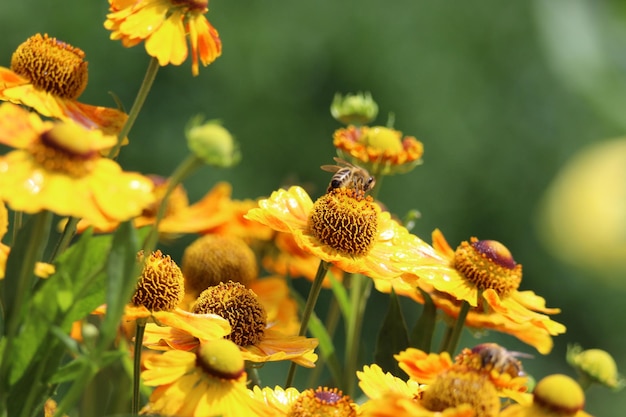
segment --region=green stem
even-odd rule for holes
[[[134,351],[133,381],[131,413],[136,416],[139,412],[140,396],[140,379],[141,361],[141,357],[145,327],[145,321],[140,319],[136,321],[136,327]]]
[[[454,326],[451,333],[445,350],[452,356],[457,349],[466,318],[471,306],[467,301],[463,301],[460,311]]]
[[[340,312],[339,304],[334,296],[330,301],[325,326],[329,336],[332,339],[336,330],[337,326],[339,322]],[[316,365],[313,369],[308,380],[307,386],[312,387],[318,385],[318,381],[326,363],[323,355],[319,355]],[[342,382],[338,380],[334,383],[338,385]]]
[[[258,371],[258,366],[254,366],[257,365],[253,363],[251,364],[247,362],[246,363],[246,370],[248,378],[248,383],[247,385],[249,389],[253,389],[254,385],[255,386],[261,387],[261,382],[260,377]]]
[[[12,235],[12,242],[13,244],[16,240],[17,234],[19,231],[22,225],[23,216],[23,212],[19,211],[15,211],[13,215],[13,222],[12,226],[13,230]]]
[[[159,68],[159,64],[156,58],[152,57],[141,85],[124,125],[118,135],[118,140],[116,145],[111,150],[108,156],[113,159],[118,153],[122,145],[123,141],[127,136],[135,122],[152,86]]]
[[[352,276],[350,283],[351,311],[347,324],[345,358],[345,370],[344,374],[345,380],[343,383],[345,395],[354,396],[356,380],[355,375],[357,369],[360,350],[360,346],[362,345],[361,334],[365,310],[371,291],[373,280],[368,277],[356,274]]]
[[[80,219],[74,217],[70,217],[67,222],[65,226],[62,234],[49,258],[49,263],[52,263],[60,253],[62,253],[69,245],[76,232],[77,225]]]
[[[304,336],[307,332],[308,324],[321,290],[323,281],[328,270],[329,264],[321,259],[317,272],[312,285],[310,289],[301,320],[301,324],[299,332],[299,336]],[[296,366],[295,362],[291,362],[286,381],[285,388],[292,386],[293,380],[295,376]]]
[[[198,168],[205,164],[204,162],[193,154],[190,154],[176,169],[169,179],[168,178],[167,188],[159,205],[155,221],[143,246],[144,253],[150,253],[156,245],[159,236],[158,227],[165,214],[168,200],[172,192],[181,182]]]

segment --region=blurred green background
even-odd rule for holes
[[[579,343],[585,348],[602,348],[612,353],[622,371],[626,366],[626,255],[597,269],[561,257],[541,241],[541,208],[550,184],[569,160],[590,145],[621,136],[626,127],[626,3],[573,0],[510,2],[492,0],[294,1],[235,2],[215,0],[208,17],[220,33],[224,45],[223,56],[194,79],[188,63],[162,68],[119,161],[128,169],[168,176],[187,152],[182,127],[196,113],[219,119],[236,136],[244,156],[241,164],[230,170],[204,169],[185,182],[192,202],[201,197],[217,180],[232,182],[234,198],[253,198],[267,195],[284,183],[307,184],[316,196],[323,192],[329,176],[318,168],[333,157],[332,133],[340,125],[330,117],[329,106],[335,92],[370,91],[380,107],[379,124],[385,124],[388,112],[395,113],[396,128],[423,141],[425,147],[424,164],[406,175],[386,179],[380,197],[398,216],[416,208],[423,214],[413,231],[427,242],[434,227],[441,228],[453,247],[472,236],[504,242],[525,269],[521,289],[531,289],[546,298],[549,306],[563,309],[556,319],[569,327],[567,333],[556,338],[553,352],[545,358],[511,337],[489,334],[484,340],[499,340],[511,349],[534,353],[536,358],[523,361],[526,369],[538,379],[554,371],[574,375],[564,360],[567,343]],[[107,1],[65,1],[24,0],[0,2],[0,65],[9,66],[12,50],[35,32],[47,33],[86,51],[90,81],[81,102],[115,107],[109,92],[115,93],[129,109],[149,61],[142,45],[126,50],[102,26],[108,7]],[[580,215],[565,217],[586,223],[613,220],[602,215],[602,207],[619,212],[610,226],[618,240],[598,242],[597,250],[626,247],[626,171],[603,181],[610,186],[606,201],[596,201],[594,190],[575,187],[574,204],[557,205],[557,214],[593,199],[600,212],[582,210]],[[593,386],[588,392],[587,411],[597,416],[620,415],[626,407],[626,396]],[[373,343],[387,299],[376,294],[367,310],[366,337]],[[564,223],[550,232],[585,245],[585,236],[566,234],[577,225]],[[179,260],[185,239],[168,250]],[[480,343],[467,333],[463,343],[469,346]]]

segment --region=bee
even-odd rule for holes
[[[484,343],[478,345],[471,349],[472,353],[480,355],[482,368],[488,368],[490,364],[493,370],[494,369],[501,373],[507,373],[514,377],[525,375],[522,365],[518,358],[532,358],[532,355],[522,352],[510,351],[495,343]]]
[[[334,189],[342,187],[348,187],[359,193],[365,193],[373,188],[375,184],[375,178],[365,169],[354,165],[340,158],[336,157],[334,159],[337,165],[325,165],[321,166],[322,170],[334,173],[327,190],[329,192]]]

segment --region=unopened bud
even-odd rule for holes
[[[331,107],[331,115],[337,120],[347,125],[361,125],[366,124],[374,120],[378,113],[378,107],[376,103],[373,99],[370,93],[348,94],[344,96],[338,93],[334,97]]]
[[[186,130],[186,134],[189,148],[196,156],[209,165],[224,167],[229,167],[234,165],[240,161],[240,153],[237,145],[232,135],[219,122],[214,120],[201,124],[201,118],[197,117],[191,121],[190,125]]]

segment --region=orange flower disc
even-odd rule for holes
[[[479,241],[475,238],[471,238],[471,244],[464,240],[455,251],[454,267],[461,273],[480,290],[491,289],[495,290],[500,296],[505,295],[518,289],[522,276],[522,268],[521,264],[516,264],[507,248],[499,242],[491,240],[485,240]]]
[[[62,98],[73,100],[78,98],[87,86],[88,76],[88,64],[84,59],[85,55],[83,51],[47,35],[36,34],[20,45],[12,55],[11,68],[14,72],[28,79],[36,87]]]
[[[94,165],[90,163],[90,159],[94,161],[100,158],[99,152],[91,147],[83,146],[79,142],[67,140],[70,138],[75,138],[81,134],[81,128],[77,125],[57,123],[50,130],[41,134],[39,142],[33,142],[29,150],[35,161],[49,171],[63,173],[78,178],[87,175],[92,169]]]
[[[209,287],[217,285],[221,282],[234,281],[246,285],[256,278],[258,274],[258,268],[255,254],[243,239],[234,236],[216,235],[207,235],[199,238],[185,249],[182,259],[182,269],[186,284],[187,291],[197,295]]]
[[[232,332],[227,338],[242,347],[254,345],[262,340],[267,323],[267,313],[255,293],[240,283],[231,281],[223,283],[208,288],[201,293],[191,311],[197,314],[216,314],[228,320],[232,328]]]
[[[423,393],[421,401],[423,406],[432,411],[439,412],[465,404],[470,404],[474,410],[476,417],[494,417],[498,416],[500,408],[500,401],[496,388],[485,376],[464,367],[458,366],[440,374],[435,380]]]
[[[319,387],[315,390],[311,389],[304,390],[292,405],[287,415],[291,417],[325,416],[344,417],[356,417],[357,413],[350,397],[343,395],[342,391],[335,388]]]
[[[142,305],[151,311],[172,311],[179,305],[184,296],[184,281],[181,270],[169,256],[163,256],[160,250],[153,252],[146,262],[137,285],[137,289],[132,299],[132,303],[138,306]],[[142,253],[139,257],[143,257]]]
[[[378,213],[371,197],[366,197],[349,188],[336,188],[318,199],[315,203],[308,221],[311,232],[319,241],[346,255],[367,255],[377,239]]]

